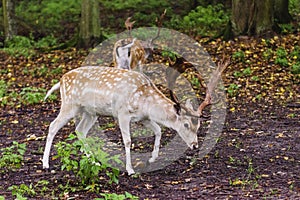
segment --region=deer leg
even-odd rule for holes
[[[81,140],[85,139],[87,135],[88,131],[89,131],[96,121],[97,120],[97,116],[89,114],[88,112],[83,112],[81,121],[79,123],[76,127],[76,130],[75,130],[78,136],[78,139]],[[91,156],[92,151],[90,151],[90,148],[86,141],[83,144],[85,148],[85,153],[88,158]],[[98,164],[100,165],[101,164],[97,163]]]
[[[78,110],[78,108],[73,105],[67,106],[62,105],[61,108],[60,112],[56,119],[53,121],[51,123],[49,127],[49,132],[47,136],[46,144],[45,148],[42,163],[43,161],[43,168],[49,168],[49,158],[51,146],[54,138],[58,131],[72,118],[77,114]]]
[[[79,140],[80,139],[82,139],[86,138],[86,136],[91,127],[93,126],[97,119],[97,116],[89,114],[90,113],[84,112],[83,113],[82,118],[78,125],[76,127],[76,131],[78,135]]]
[[[152,156],[149,160],[150,163],[155,161],[158,156],[159,152],[160,143],[161,137],[161,130],[160,126],[156,123],[151,121],[146,121],[145,120],[144,125],[149,128],[154,132],[155,136],[155,138],[154,147],[152,152]]]
[[[128,116],[124,115],[118,117],[120,129],[122,134],[123,141],[125,146],[126,160],[126,169],[128,173],[128,175],[134,174],[135,173],[132,166],[131,161],[130,148],[131,144],[130,129],[130,119]]]

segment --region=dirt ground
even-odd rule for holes
[[[197,159],[198,150],[187,150],[183,156],[163,169],[134,176],[129,176],[123,172],[119,175],[119,184],[109,185],[104,179],[100,192],[122,194],[126,191],[143,199],[300,199],[300,103],[299,79],[293,75],[286,69],[277,67],[269,60],[259,64],[253,64],[251,76],[258,76],[261,82],[251,85],[251,77],[236,77],[232,74],[237,71],[243,71],[247,66],[236,61],[225,73],[223,77],[226,89],[234,82],[241,85],[236,94],[227,97],[227,112],[225,124],[221,135],[212,151],[202,159]],[[15,199],[12,193],[8,188],[13,185],[34,184],[41,180],[49,181],[46,190],[35,195],[24,195],[31,199],[51,199],[55,197],[59,199],[92,199],[101,197],[99,193],[82,190],[73,192],[59,187],[62,185],[77,186],[73,173],[60,170],[61,164],[58,160],[51,160],[51,170],[46,171],[42,169],[41,157],[49,124],[57,115],[60,107],[59,99],[51,102],[42,102],[32,105],[25,105],[15,100],[14,104],[0,107],[0,149],[11,146],[13,141],[26,144],[26,151],[24,160],[20,169],[5,169],[0,171],[0,194],[7,199]],[[37,87],[50,88],[52,78],[58,78],[70,68],[77,68],[87,52],[75,53],[76,49],[34,57],[30,59],[22,58],[12,58],[4,55],[1,59],[1,79],[12,83],[9,91],[20,91],[22,87],[31,85]],[[50,70],[64,63],[61,73],[49,76],[24,74],[24,67],[34,71],[34,67],[41,67],[41,62]],[[70,124],[62,129],[55,139],[54,143],[64,139],[75,129]],[[245,41],[239,41],[226,51],[231,56],[235,48]],[[207,49],[209,52],[219,54],[216,50]],[[114,134],[120,134],[118,129],[113,129]],[[255,100],[258,94],[265,94],[260,98]],[[268,79],[269,75],[274,75],[272,79]],[[287,92],[282,92],[279,88],[283,88]],[[214,43],[206,48],[213,48]],[[56,56],[57,62],[52,61]],[[52,156],[56,153],[52,150]]]

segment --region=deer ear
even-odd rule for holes
[[[180,104],[177,103],[173,105],[175,110],[178,116],[179,114],[180,116],[181,111],[181,107]]]

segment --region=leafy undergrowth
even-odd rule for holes
[[[0,177],[0,195],[8,199],[29,197],[27,199],[93,199],[97,198],[116,199],[134,198],[136,197],[152,199],[213,199],[256,199],[260,198],[291,199],[300,198],[299,156],[300,150],[299,144],[300,140],[300,78],[299,74],[300,52],[300,34],[291,34],[267,39],[243,37],[227,42],[216,40],[203,45],[215,61],[220,60],[224,54],[232,57],[232,63],[222,76],[227,94],[228,108],[225,126],[216,146],[209,154],[202,159],[198,159],[197,150],[187,152],[183,157],[161,170],[130,177],[125,173],[120,174],[118,183],[109,184],[105,172],[99,174],[98,185],[98,190],[91,190],[91,186],[86,188],[80,187],[80,183],[72,171],[61,171],[62,162],[55,158],[56,153],[53,149],[52,168],[48,171],[43,171],[40,162],[45,142],[45,137],[49,124],[56,116],[59,110],[59,98],[54,94],[48,102],[41,101],[47,91],[65,72],[80,66],[88,52],[74,49],[45,53],[28,58],[22,57],[12,57],[1,53],[0,64],[0,111],[0,151],[1,161],[9,157],[12,167],[1,164]],[[116,140],[120,142],[120,134],[113,121],[101,117],[99,122],[107,134],[114,135]],[[72,123],[63,128],[54,141],[54,145],[66,139],[73,130]],[[8,149],[21,148],[13,152]]]

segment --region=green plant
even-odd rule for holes
[[[292,33],[294,30],[294,28],[292,24],[279,24],[280,29],[281,27],[281,32],[285,34],[290,33]]]
[[[36,48],[47,48],[55,46],[58,44],[57,38],[54,37],[52,33],[51,35],[49,35],[45,37],[44,37],[37,41],[34,45]]]
[[[230,156],[229,157],[229,161],[231,164],[235,163],[236,159],[234,157]]]
[[[49,186],[49,181],[47,180],[40,180],[35,184],[34,188],[36,188],[36,189],[39,193],[43,195],[45,192],[49,191],[48,184]]]
[[[227,89],[227,93],[228,91],[229,96],[234,97],[232,96],[236,96],[240,86],[236,84],[233,83],[232,85],[231,83]]]
[[[31,48],[33,47],[33,43],[32,39],[22,36],[14,36],[14,37],[9,40],[8,39],[5,43],[5,46],[8,48]]]
[[[54,69],[53,69],[50,73],[54,75],[62,74],[63,68],[62,67],[58,67]]]
[[[175,60],[177,58],[175,57],[179,55],[178,54],[168,49],[166,49],[164,48],[161,53],[162,53],[162,56],[167,59],[170,58],[171,60]]]
[[[233,76],[237,78],[242,76],[242,73],[238,71],[234,71],[233,75],[235,75]]]
[[[271,49],[267,49],[267,50],[263,52],[263,57],[265,60],[269,60],[272,56],[273,54],[273,50]]]
[[[242,75],[248,76],[252,74],[252,71],[250,67],[245,68],[242,72],[244,74]]]
[[[2,84],[0,82],[0,86],[1,88],[2,86],[2,90],[0,87],[0,91],[2,93],[2,97],[0,97],[0,106],[10,105],[14,105],[14,102],[18,100],[19,98],[19,94],[15,91],[9,91],[8,89],[10,84],[4,84],[6,83]]]
[[[287,67],[289,63],[288,61],[287,54],[286,50],[282,47],[281,47],[277,49],[276,54],[275,64],[278,64],[282,66]]]
[[[25,143],[19,144],[18,142],[14,141],[13,140],[13,144],[9,147],[8,147],[1,149],[2,154],[0,158],[0,168],[5,169],[13,169],[20,168],[23,161],[24,157],[23,157],[26,150],[26,145]]]
[[[255,97],[255,99],[260,100],[262,99],[262,94],[257,94]]]
[[[36,74],[41,77],[46,77],[48,73],[48,68],[44,66],[41,66],[41,68],[36,67],[36,69],[38,69]]]
[[[285,49],[283,47],[279,47],[276,52],[276,56],[282,58],[286,58],[287,57],[287,53]]]
[[[244,180],[242,180],[238,178],[233,179],[235,180],[231,180],[230,178],[229,183],[231,186],[241,186],[239,185],[243,186],[250,183],[248,182],[250,181]]]
[[[69,24],[78,24],[79,20],[79,17],[81,9],[81,1],[79,0],[67,1],[69,0],[45,0],[38,3],[31,1],[23,2],[19,2],[16,7],[16,15],[23,20],[32,26],[40,32],[45,33],[51,39],[52,36],[50,34],[58,35],[59,34],[63,35],[65,28],[64,24],[68,23]],[[46,43],[44,40],[42,43]],[[49,43],[49,41],[46,42]]]
[[[291,68],[291,73],[294,74],[300,74],[300,62],[297,63],[292,65]]]
[[[79,190],[83,190],[77,186],[73,186],[70,184],[70,180],[68,180],[67,183],[63,184],[59,184],[58,187],[59,191],[62,191],[60,195],[61,197],[65,197],[65,194],[71,192],[75,192]]]
[[[23,195],[35,196],[36,194],[36,192],[33,187],[31,183],[29,186],[25,184],[22,184],[18,185],[12,185],[7,189],[12,191],[12,195],[14,195],[20,198],[20,197],[24,198]]]
[[[125,192],[125,194],[108,193],[101,193],[101,196],[105,197],[103,198],[97,198],[94,200],[123,200],[127,199],[136,200],[140,199],[138,197],[133,195],[128,192]]]
[[[244,62],[245,60],[245,53],[242,51],[236,51],[238,52],[234,52],[232,56],[233,59],[240,62]]]
[[[292,16],[299,22],[300,16],[300,9],[299,4],[300,6],[300,0],[289,0],[289,11]]]
[[[244,157],[244,158],[246,161],[248,166],[247,171],[248,175],[247,179],[250,180],[251,176],[255,173],[255,168],[253,167],[253,163],[252,158],[251,158],[247,156]]]
[[[5,44],[4,52],[12,56],[17,57],[21,56],[28,57],[29,57],[36,53],[35,52],[33,49],[33,40],[29,38],[22,36],[15,36],[11,39],[6,41]]]
[[[105,130],[113,128],[117,127],[115,126],[117,125],[113,122],[109,122],[107,123],[102,125],[97,129],[100,130]]]
[[[253,76],[252,75],[251,80],[255,81],[259,81],[260,80],[258,76]]]
[[[198,78],[194,77],[191,78],[191,83],[194,87],[199,88],[200,88],[200,83]]]
[[[180,30],[191,35],[213,36],[215,35],[221,30],[225,27],[229,19],[229,15],[225,10],[223,5],[222,4],[219,4],[215,5],[208,5],[207,7],[199,6],[194,10],[193,10],[187,15],[182,18],[180,17],[174,17],[171,19],[171,23],[172,27]]]
[[[27,104],[34,104],[38,103],[43,100],[45,94],[44,94],[46,90],[42,88],[28,87],[24,87],[26,88],[22,88],[21,93],[20,91],[21,99],[22,103]]]
[[[287,67],[288,65],[288,60],[285,58],[276,58],[275,63],[276,64],[278,64],[282,66]]]
[[[4,80],[0,80],[0,99],[1,99],[6,95],[8,86],[6,82]]]
[[[110,157],[108,153],[104,152],[101,148],[103,143],[100,139],[96,138],[88,138],[79,140],[75,140],[76,136],[74,134],[70,134],[66,142],[62,141],[55,145],[55,147],[57,150],[57,154],[56,158],[60,158],[62,163],[61,170],[73,171],[80,180],[82,184],[86,189],[91,190],[98,190],[99,188],[98,182],[100,181],[99,173],[104,172],[109,178],[109,183],[118,183],[119,170],[113,167],[110,163],[112,161],[119,163],[122,162],[118,159],[118,155]]]

